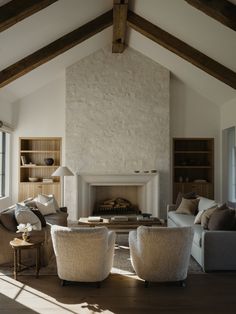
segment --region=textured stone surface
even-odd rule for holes
[[[169,124],[169,71],[143,55],[131,49],[126,49],[123,54],[112,54],[108,48],[96,52],[68,68],[66,72],[66,164],[75,172],[104,173],[133,173],[135,169],[140,171],[156,169],[161,173],[161,206],[165,210],[165,206],[169,199],[170,153]],[[70,180],[67,185],[67,202],[70,208],[77,206],[74,194],[75,185]]]

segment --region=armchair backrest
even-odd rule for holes
[[[99,227],[93,228],[89,227],[73,228],[57,226],[52,226],[51,231],[54,250],[56,256],[58,272],[59,277],[67,280],[92,281],[97,281],[100,279],[96,279],[99,274],[103,275],[101,269],[103,270],[109,245],[108,240],[108,229],[105,227]]]
[[[137,235],[133,230],[130,235],[130,248],[133,265],[138,275],[142,278],[149,281],[153,280],[162,281],[168,280],[169,281],[181,280],[187,276],[187,272],[193,239],[193,232],[192,227],[180,227],[176,228],[139,226],[137,230]]]

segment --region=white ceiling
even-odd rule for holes
[[[130,8],[135,12],[219,62],[236,72],[236,33],[188,4],[183,0],[129,0]],[[94,18],[112,8],[113,0],[61,0],[57,2],[0,33],[0,66],[1,70],[24,57]],[[131,29],[128,33],[127,44],[138,50],[169,69],[179,79],[218,105],[225,103],[236,97],[236,91],[202,71]],[[112,38],[112,27],[109,28],[54,59],[13,82],[0,90],[0,98],[12,102],[34,91],[63,74],[66,67],[97,50],[107,45],[111,46]],[[0,5],[6,1],[0,0]]]

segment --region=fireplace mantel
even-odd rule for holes
[[[152,215],[157,217],[160,216],[159,199],[159,173],[147,174],[115,174],[107,173],[99,174],[81,173],[77,175],[77,197],[76,201],[77,209],[77,218],[84,217],[88,216],[92,214],[93,198],[93,188],[97,186],[139,186],[139,203],[140,209],[144,212],[152,213]]]

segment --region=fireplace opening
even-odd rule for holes
[[[100,216],[101,214],[97,215],[95,210],[97,204],[102,204],[102,202],[119,198],[129,201],[134,209],[143,215],[146,214],[151,214],[155,217],[159,216],[159,173],[151,174],[82,174],[78,175],[76,180],[77,188],[76,200],[77,210],[77,218],[92,216],[93,215]],[[119,212],[125,212],[120,207]],[[116,211],[115,215],[119,215]],[[109,215],[114,215],[111,212]]]
[[[101,202],[95,204],[95,209],[94,207],[93,215],[128,215],[132,214],[136,215],[141,213],[141,211],[139,210],[137,205],[133,204],[128,200],[124,198],[120,197],[116,197],[118,198],[107,199]]]
[[[139,206],[138,196],[140,187],[132,185],[126,186],[122,185],[115,185],[109,186],[103,185],[101,186],[93,186],[93,215],[99,216],[102,215],[129,215],[133,214],[136,215],[141,213]]]

